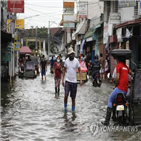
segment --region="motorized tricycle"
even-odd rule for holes
[[[127,125],[129,122],[129,114],[126,112],[129,111],[129,102],[128,102],[125,94],[121,92],[119,93],[117,93],[116,97],[113,103],[113,107],[112,118],[114,122],[118,122],[115,124],[121,125],[119,126],[123,125]],[[111,55],[115,58],[114,59],[121,57],[124,57],[124,59],[131,59],[132,52],[130,51],[132,50],[119,49],[115,49],[111,51]]]

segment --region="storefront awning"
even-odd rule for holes
[[[101,24],[100,24],[96,25],[96,26],[89,29],[86,33],[84,37],[85,38],[87,38],[92,37],[95,32],[97,28],[101,27]]]
[[[72,35],[72,39],[74,40],[75,39],[75,35],[80,34],[85,34],[85,33],[87,29],[87,21],[85,20],[83,20],[78,26],[76,30]]]
[[[1,44],[11,42],[12,38],[12,34],[10,33],[6,33],[8,32],[1,31]]]
[[[87,38],[92,37],[92,36],[96,30],[97,29],[90,28],[86,33],[84,37],[85,38]]]

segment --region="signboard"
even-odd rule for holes
[[[75,23],[64,23],[63,26],[63,28],[75,28]]]
[[[74,2],[63,2],[63,13],[64,13],[67,14],[65,13],[71,14],[69,13],[73,14],[74,12]]]
[[[16,19],[15,22],[15,28],[19,29],[23,29],[24,27],[24,19]],[[10,31],[10,26],[12,22],[12,19],[7,19],[8,31]]]
[[[135,7],[136,5],[136,0],[118,0],[118,6],[119,8],[128,7]]]
[[[120,13],[110,13],[110,23],[113,24],[119,24],[121,22],[121,18]]]
[[[108,40],[108,25],[105,21],[104,23],[104,27],[103,38],[103,44],[106,44]]]
[[[88,8],[88,2],[79,2],[79,18],[87,18]]]
[[[7,51],[3,52],[2,51],[1,60],[1,61],[8,62],[12,61],[11,60],[11,52]]]
[[[141,15],[141,2],[138,2],[138,15]]]
[[[7,3],[8,7],[8,11],[11,13],[24,13],[24,0],[8,0]]]
[[[19,29],[23,29],[24,27],[24,19],[16,19],[16,23],[15,28]]]
[[[14,42],[13,47],[14,50],[20,50],[20,43],[18,42]]]
[[[61,15],[63,16],[62,20],[63,18],[63,22],[66,22],[64,21],[69,22],[74,22],[75,21],[75,17],[74,14],[65,14]]]
[[[67,14],[72,13],[73,15],[74,11],[74,8],[68,7],[64,8],[63,9],[63,13],[69,13]]]
[[[73,7],[74,9],[74,2],[63,2],[63,8],[69,7]]]

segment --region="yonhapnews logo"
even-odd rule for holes
[[[104,132],[102,133],[109,132],[138,132],[138,126],[120,126],[116,125],[118,126],[114,125],[105,126],[99,123],[94,123],[94,122],[90,125],[89,129],[90,127],[90,133],[91,131],[92,135],[95,135],[99,133],[100,132]]]

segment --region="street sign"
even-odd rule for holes
[[[7,3],[8,7],[8,11],[11,13],[24,13],[24,0],[8,0]]]
[[[20,42],[14,42],[13,47],[14,50],[20,50]]]

